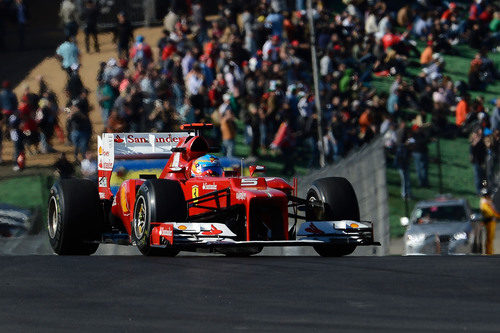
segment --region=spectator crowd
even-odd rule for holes
[[[490,102],[480,98],[471,99],[470,91],[483,91],[500,76],[488,54],[499,51],[500,25],[500,7],[493,2],[476,0],[466,6],[450,2],[425,0],[391,6],[382,1],[346,0],[341,9],[331,7],[330,1],[314,1],[312,13],[316,31],[315,41],[319,63],[319,102],[314,93],[308,15],[304,0],[297,0],[292,5],[283,0],[218,0],[218,15],[207,16],[202,2],[174,0],[163,22],[163,36],[155,42],[135,33],[126,12],[118,13],[114,33],[116,57],[103,62],[97,70],[97,107],[107,132],[140,131],[175,131],[181,123],[210,122],[216,125],[210,136],[213,145],[220,145],[226,157],[234,155],[238,118],[244,126],[244,140],[250,148],[250,160],[277,152],[283,156],[283,175],[293,175],[295,162],[300,159],[312,168],[319,167],[321,146],[328,162],[334,162],[381,134],[391,160],[401,175],[402,197],[411,197],[410,164],[413,159],[420,187],[428,187],[429,142],[439,137],[470,136],[470,149],[478,193],[483,179],[495,183],[494,174],[498,167],[500,140],[500,99],[488,110]],[[67,40],[59,46],[56,53],[67,76],[67,105],[61,108],[55,95],[40,77],[40,90],[34,94],[28,87],[19,102],[6,81],[0,94],[0,102],[11,140],[16,143],[15,160],[31,147],[40,147],[41,152],[51,151],[51,138],[55,135],[61,140],[66,139],[58,121],[60,108],[69,114],[65,129],[67,140],[75,147],[75,156],[86,156],[93,129],[88,113],[92,110],[87,91],[79,75],[80,51],[74,37],[78,29],[77,20],[84,21],[85,47],[90,52],[90,38],[94,41],[94,51],[100,52],[96,28],[100,13],[93,1],[86,1],[82,15],[71,0],[63,0],[60,12]],[[446,73],[445,54],[458,54],[465,43],[478,52],[471,61],[467,81],[453,81]],[[376,92],[375,78],[395,77],[387,93]],[[318,125],[317,102],[322,113],[322,122]]]

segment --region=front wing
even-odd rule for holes
[[[164,248],[174,246],[180,249],[191,250],[199,248],[218,248],[227,247],[231,248],[248,247],[291,246],[311,246],[325,244],[335,245],[339,246],[344,245],[355,245],[359,246],[380,245],[380,243],[374,241],[373,232],[373,224],[370,222],[361,222],[344,220],[342,221],[308,221],[301,224],[295,240],[266,240],[244,241],[236,240],[236,236],[224,223],[174,223],[152,223],[153,227],[151,235],[151,246]]]

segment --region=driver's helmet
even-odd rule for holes
[[[222,176],[223,172],[223,169],[218,158],[215,156],[210,154],[206,154],[193,162],[191,170],[191,174],[193,177],[200,176]]]

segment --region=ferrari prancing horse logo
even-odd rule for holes
[[[198,185],[193,185],[192,188],[192,197],[193,199],[198,197],[199,195],[199,189]],[[197,202],[197,200],[193,201],[196,202]]]

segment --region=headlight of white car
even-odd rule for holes
[[[408,245],[413,246],[418,245],[424,241],[425,239],[425,234],[408,234],[407,237],[407,241]]]
[[[457,240],[463,240],[467,239],[467,233],[462,231],[463,232],[458,232],[453,235],[454,239]]]

